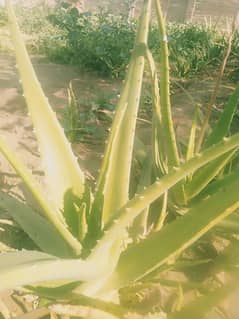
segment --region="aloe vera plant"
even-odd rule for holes
[[[31,173],[10,149],[4,141],[0,139],[0,150],[20,176],[38,204],[40,212],[36,212],[25,204],[3,192],[0,193],[0,204],[31,238],[40,249],[35,251],[19,251],[0,254],[0,291],[20,287],[24,287],[49,301],[92,307],[120,318],[127,318],[129,312],[138,312],[138,307],[132,309],[123,302],[122,290],[129,292],[134,285],[141,284],[152,288],[155,281],[160,284],[161,276],[168,268],[177,269],[183,254],[188,247],[194,247],[203,235],[211,234],[216,227],[226,234],[232,225],[237,229],[237,214],[233,219],[229,217],[239,208],[239,200],[237,189],[239,185],[238,170],[233,171],[217,180],[216,176],[236,154],[239,146],[239,133],[228,138],[228,133],[233,113],[238,103],[239,93],[239,85],[235,90],[213,131],[207,138],[200,153],[195,153],[196,135],[196,117],[193,123],[187,153],[180,159],[172,118],[169,89],[169,72],[167,35],[159,0],[149,0],[144,2],[138,25],[138,30],[127,74],[109,135],[95,189],[90,188],[65,136],[43,92],[35,74],[20,33],[10,1],[6,1],[12,36],[15,47],[18,67],[26,100],[35,130],[45,171],[45,176],[48,187],[48,194],[35,182]],[[145,65],[148,62],[152,84],[153,110],[152,130],[153,142],[151,156],[144,152],[143,172],[134,194],[130,196],[131,178],[133,174],[132,164],[136,125]],[[152,1],[155,5],[160,28],[161,54],[160,81],[158,81],[157,70],[147,43]],[[236,286],[229,284],[218,297],[212,293],[213,298],[210,307],[205,306],[206,311]],[[151,312],[158,312],[157,318],[163,315],[162,308],[157,309],[153,303]],[[91,312],[88,317],[102,318],[102,314]],[[180,307],[176,306],[178,313],[174,318],[180,317]],[[184,288],[179,288],[181,299]],[[142,184],[147,175],[147,185]],[[138,293],[136,288],[133,302]],[[130,238],[132,232],[137,235]]]

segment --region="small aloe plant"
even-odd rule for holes
[[[20,33],[10,1],[6,2],[13,41],[15,46],[17,62],[25,97],[38,141],[48,189],[45,191],[34,179],[31,173],[9,148],[2,138],[0,142],[0,150],[16,171],[32,194],[38,206],[38,212],[4,192],[0,192],[0,204],[40,248],[35,251],[19,251],[0,254],[0,292],[22,286],[48,300],[60,301],[70,304],[81,304],[110,313],[113,317],[126,318],[131,309],[122,300],[121,292],[125,289],[129,292],[131,288],[140,284],[144,287],[156,281],[160,282],[160,274],[167,269],[180,267],[180,256],[200,238],[211,231],[214,226],[225,229],[231,228],[238,229],[238,216],[233,214],[239,206],[239,198],[237,190],[239,186],[238,169],[233,170],[228,174],[220,174],[220,179],[216,178],[237,153],[239,145],[239,133],[228,138],[231,121],[239,99],[239,85],[234,91],[214,128],[202,144],[201,150],[196,151],[196,118],[193,122],[186,155],[180,155],[173,125],[170,101],[170,84],[168,54],[168,40],[159,0],[144,0],[134,47],[121,94],[118,103],[106,146],[98,178],[94,190],[90,187],[74,155],[61,127],[44,94],[36,76]],[[136,186],[132,187],[131,177],[137,115],[140,102],[141,90],[146,62],[148,65],[152,86],[153,113],[152,126],[152,154],[148,155],[146,151],[141,152],[142,173]],[[200,298],[186,308],[176,307],[176,312],[169,315],[169,318],[186,318],[200,305],[200,318],[212,307],[235,288],[235,284],[230,283],[219,292],[210,292],[208,296]],[[159,26],[161,46],[160,81],[155,64],[147,43],[151,9],[151,2],[154,2]],[[182,289],[180,285],[178,295],[182,300]],[[97,317],[97,312],[89,314],[89,317]],[[157,316],[165,319],[159,309]],[[220,265],[220,259],[213,262]],[[151,312],[155,311],[152,304]]]

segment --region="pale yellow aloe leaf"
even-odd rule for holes
[[[67,191],[71,191],[76,195],[81,197],[84,191],[84,175],[80,168],[74,155],[54,112],[53,112],[37,78],[29,57],[24,43],[22,39],[13,9],[9,0],[6,2],[13,41],[15,46],[17,62],[25,97],[34,126],[35,132],[39,143],[39,147],[49,189],[51,199],[55,204],[57,208],[63,208],[64,195]]]
[[[67,252],[67,255],[79,255],[81,251],[81,245],[71,233],[68,229],[59,211],[53,207],[51,202],[45,197],[39,184],[34,179],[31,173],[7,146],[7,144],[0,138],[0,151],[10,163],[27,187],[40,207],[42,212],[55,229],[51,229],[47,226],[51,233],[59,243],[53,244],[51,251],[54,255],[61,256]],[[18,221],[21,226],[34,240],[40,248],[44,248],[47,252],[46,246],[39,245],[39,240],[42,242],[41,238],[47,230],[42,230],[44,221],[35,216],[35,221],[37,218],[42,225],[39,225],[39,229],[34,229],[33,223],[31,228],[30,218],[34,218],[28,209],[29,219],[28,221],[26,217],[27,212],[20,212],[19,207],[12,205],[8,202],[7,206],[5,206],[6,202],[6,195],[2,194],[0,197],[0,205],[6,209],[11,210],[15,209],[19,214],[18,218],[15,211],[10,212]],[[45,233],[49,241],[50,237]]]
[[[96,282],[112,271],[107,263],[107,256],[96,264],[95,260],[88,258],[87,260],[75,259],[62,259],[37,251],[19,251],[0,254],[0,292],[16,288],[21,286],[51,282],[68,281],[76,281],[89,282],[93,281]]]
[[[129,77],[127,81],[125,89],[127,94],[127,102],[122,106],[120,102],[117,112],[121,114],[123,110],[127,107],[122,118],[120,123],[116,123],[119,127],[117,131],[112,133],[110,137],[113,141],[113,145],[111,146],[108,164],[108,169],[106,175],[103,193],[104,193],[103,221],[106,223],[117,208],[122,206],[127,202],[128,198],[132,157],[135,134],[136,123],[142,84],[145,60],[144,55],[146,47],[149,25],[151,6],[151,1],[149,1],[144,4],[139,22],[138,32],[136,37],[135,44],[130,64]],[[126,93],[124,91],[122,95]]]
[[[117,107],[109,137],[106,147],[102,164],[96,186],[96,194],[89,222],[89,236],[90,240],[94,237],[97,232],[101,231],[102,226],[106,224],[118,208],[123,206],[128,201],[132,158],[134,145],[136,124],[142,84],[144,68],[144,55],[147,48],[147,41],[151,7],[151,0],[144,3],[141,16],[139,20],[139,24],[136,39],[125,82]]]

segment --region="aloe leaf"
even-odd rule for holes
[[[187,199],[189,200],[195,196],[200,193],[200,191],[204,189],[207,184],[222,170],[235,153],[236,152],[232,151],[206,166],[200,172],[196,172],[193,176],[191,180],[185,187],[185,191]],[[222,114],[208,139],[206,140],[205,147],[208,147],[218,142],[228,134],[232,119],[237,106],[239,101],[239,85],[229,99]]]
[[[89,231],[87,234],[87,241],[94,241],[97,236],[101,230],[104,217],[103,213],[105,193],[107,197],[107,190],[109,190],[110,179],[113,183],[113,176],[110,175],[109,172],[113,172],[113,168],[111,166],[114,157],[117,152],[115,146],[117,142],[120,131],[121,124],[123,120],[126,109],[128,105],[128,96],[131,80],[132,82],[132,73],[134,65],[131,58],[131,63],[130,63],[124,86],[117,106],[116,111],[110,131],[109,139],[106,143],[106,148],[104,154],[103,159],[96,186],[94,199],[92,205],[89,218]]]
[[[15,15],[9,0],[6,2],[13,41],[15,46],[17,62],[25,97],[34,126],[37,138],[39,143],[39,147],[44,168],[51,197],[57,208],[63,208],[64,196],[67,191],[71,191],[77,196],[81,197],[84,191],[84,175],[80,168],[61,127],[44,94],[33,68],[18,27]]]
[[[228,283],[221,287],[200,297],[183,307],[180,311],[173,313],[168,316],[168,319],[189,319],[193,318],[196,319],[200,319],[204,318],[205,315],[215,307],[219,305],[223,300],[231,294],[238,289],[239,280],[238,273],[237,276],[232,280]]]
[[[34,251],[30,251],[24,250],[20,252],[4,252],[0,254],[1,261],[0,266],[0,271],[4,271],[8,269],[8,266],[13,265],[17,267],[25,263],[32,262],[36,262],[44,260],[56,260],[57,258],[48,254],[42,252]],[[4,257],[8,257],[5,260]],[[19,256],[21,258],[16,258]]]
[[[70,142],[74,142],[75,134],[76,136],[76,131],[78,127],[79,117],[79,109],[77,100],[73,90],[72,84],[72,80],[69,85],[68,92],[68,103],[66,111],[65,121],[65,125],[64,128],[66,132],[66,135],[70,141]]]
[[[207,197],[211,196],[217,192],[221,189],[226,187],[232,183],[233,183],[238,179],[239,169],[236,169],[236,170],[229,174],[224,176],[224,177],[214,181],[214,182],[208,185],[203,192],[202,192],[192,200],[191,205],[194,205],[201,201],[205,200]],[[217,225],[217,230],[220,230],[224,232],[227,231],[231,233],[237,233],[239,229],[239,216],[235,214],[233,214],[225,219]]]
[[[163,199],[161,211],[159,215],[158,219],[155,224],[155,228],[154,226],[155,231],[159,231],[164,225],[164,223],[168,213],[167,211],[168,201],[168,192],[166,191],[163,197]]]
[[[187,161],[192,158],[195,154],[195,147],[196,135],[198,119],[198,106],[195,110],[193,121],[191,127],[190,133],[189,140],[187,148],[186,159]],[[187,181],[191,181],[192,177],[192,173],[189,177],[188,175]]]
[[[157,20],[158,22],[161,41],[160,42],[160,89],[161,107],[162,131],[161,144],[163,140],[164,142],[165,156],[167,160],[167,164],[169,172],[174,166],[178,166],[180,161],[179,156],[174,128],[173,124],[171,107],[170,92],[170,84],[169,63],[168,42],[168,38],[163,14],[161,6],[159,0],[155,0],[156,12]],[[176,203],[183,204],[185,203],[184,185],[180,182],[172,191],[173,197]]]
[[[41,250],[47,253],[61,257],[72,257],[72,253],[71,249],[67,243],[52,225],[44,218],[29,207],[15,198],[8,195],[6,193],[0,192],[0,206],[9,213],[9,214],[20,226],[29,236]]]
[[[131,163],[133,148],[137,115],[141,91],[144,67],[144,54],[146,46],[148,33],[151,0],[145,2],[143,8],[139,23],[139,25],[128,73],[121,97],[119,101],[106,149],[102,166],[97,184],[96,192],[99,196],[96,195],[97,201],[99,197],[103,197],[103,212],[92,209],[92,217],[94,221],[90,225],[99,224],[99,219],[98,215],[102,214],[103,219],[103,223],[106,223],[117,208],[122,206],[127,202],[129,194],[129,190]]]
[[[40,296],[47,298],[56,300],[59,299],[66,299],[66,297],[76,289],[80,284],[80,282],[75,281],[73,282],[72,282],[64,284],[56,284],[56,285],[52,287],[38,286],[26,286],[25,285],[26,289],[31,290],[31,291],[36,293]]]
[[[193,157],[195,152],[195,145],[196,133],[197,127],[198,109],[196,108],[193,121],[192,124],[190,134],[188,145],[187,151],[186,158],[187,161]]]
[[[120,127],[117,138],[114,143],[110,159],[111,161],[104,190],[103,222],[107,222],[112,213],[119,207],[123,206],[127,202],[129,194],[129,189],[131,165],[136,123],[138,109],[141,91],[144,67],[144,49],[146,45],[149,25],[150,7],[151,1],[145,2],[145,3],[139,23],[139,29],[136,38],[136,42],[132,57],[133,68],[131,76],[131,83],[127,99],[127,111],[125,111]]]
[[[152,85],[152,89],[153,121],[152,120],[153,128],[153,152],[154,164],[156,167],[156,175],[160,175],[167,172],[167,165],[165,156],[164,143],[162,128],[162,121],[161,108],[158,81],[157,71],[153,57],[149,49],[146,49],[146,56],[149,66],[150,76]]]
[[[66,225],[65,225],[63,220],[61,220],[61,216],[59,213],[47,199],[39,186],[34,180],[32,174],[8,148],[6,144],[1,138],[0,140],[0,150],[2,153],[13,167],[17,173],[21,178],[27,187],[30,191],[42,210],[48,220],[59,234],[65,241],[69,248],[71,247],[71,253],[76,255],[80,254],[81,250],[81,245],[72,235],[68,230]],[[54,254],[58,254],[57,250]]]
[[[218,142],[229,133],[229,131],[234,114],[236,109],[239,102],[239,85],[238,85],[231,96],[226,104],[222,113],[219,119],[213,129],[211,133],[208,137],[205,142],[204,148],[206,148]]]
[[[239,145],[239,134],[236,134],[226,141],[223,141],[213,146],[206,150],[201,154],[179,167],[174,169],[174,172],[169,173],[148,187],[133,198],[123,207],[116,212],[114,218],[106,225],[104,234],[95,247],[92,252],[100,254],[101,252],[101,245],[105,245],[111,243],[117,238],[122,235],[122,231],[131,224],[134,219],[146,208],[153,202],[178,182],[194,171],[211,161]],[[112,255],[112,260],[117,257]]]
[[[161,7],[159,0],[155,0],[156,8],[156,12],[160,35],[161,40],[160,43],[160,89],[161,107],[162,123],[164,135],[166,151],[167,153],[168,164],[170,168],[179,165],[179,157],[176,143],[176,139],[173,125],[171,109],[170,94],[170,84],[168,50],[168,40],[165,26],[164,19]]]
[[[216,193],[217,191],[238,179],[239,173],[239,168],[236,168],[232,173],[222,176],[224,177],[219,178],[211,183],[197,196],[192,200],[191,204],[193,205],[193,204],[203,200],[207,197],[212,195]]]
[[[144,209],[144,210],[134,221],[132,225],[129,230],[130,237],[136,240],[140,239],[141,237],[146,235],[147,234],[148,222],[149,206]],[[138,183],[136,193],[140,193],[143,189],[151,184],[152,166],[152,162],[151,158],[146,157],[143,162],[142,165],[141,172],[142,172]]]
[[[213,91],[208,105],[207,108],[204,121],[198,138],[197,151],[197,152],[201,150],[201,146],[204,140],[204,136],[212,113],[213,107],[215,105],[218,92],[220,88],[220,84],[222,80],[228,60],[229,57],[231,52],[233,39],[236,32],[236,24],[233,23],[232,28],[228,38],[228,42],[227,45],[218,73],[216,80],[215,86]],[[237,19],[236,17],[234,21],[238,20]]]
[[[112,271],[107,262],[107,254],[102,258],[95,260],[90,259],[86,260],[74,259],[60,259],[44,253],[33,251],[20,251],[16,252],[0,253],[0,291],[3,291],[21,286],[50,282],[55,282],[63,280],[70,281],[80,281],[84,282],[91,281],[97,282],[97,280],[101,280]]]
[[[232,215],[222,221],[217,227],[217,229],[224,231],[222,232],[229,231],[227,232],[231,234],[233,233],[237,234],[239,231],[239,216],[235,214]]]
[[[87,225],[86,208],[86,204],[84,203],[83,202],[78,211],[79,217],[78,215],[79,222],[78,237],[81,242],[83,241],[87,232],[88,225]]]
[[[239,206],[239,199],[237,189],[239,186],[239,179],[224,189],[222,189],[212,196],[191,208],[186,214],[167,225],[160,231],[149,236],[144,240],[137,244],[130,246],[120,257],[118,265],[112,278],[112,283],[118,286],[127,284],[131,281],[137,280],[157,269],[179,255],[183,251],[222,220],[234,212]],[[144,257],[142,260],[142,254]]]
[[[236,150],[234,150],[222,156],[195,173],[192,177],[191,181],[188,182],[185,186],[185,191],[187,200],[189,200],[196,196],[198,194],[205,188],[214,177],[218,175],[221,170],[225,167],[236,152]]]

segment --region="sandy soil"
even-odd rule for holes
[[[0,105],[0,134],[17,153],[28,167],[37,175],[41,174],[40,168],[39,155],[31,121],[27,113],[27,109],[15,65],[15,60],[11,56],[5,55],[0,55],[0,92],[1,96]],[[77,96],[86,99],[91,97],[92,93],[100,94],[100,92],[109,91],[113,85],[103,79],[98,79],[88,75],[81,75],[79,78],[79,73],[75,67],[55,64],[47,62],[44,58],[38,57],[33,57],[32,61],[38,78],[46,95],[49,99],[51,105],[59,116],[68,102],[67,91],[68,84],[73,80],[74,90]],[[91,155],[86,145],[73,145],[81,163],[86,159],[90,168],[94,171],[94,163],[91,164]],[[5,162],[1,160],[0,165],[2,173],[6,173],[10,172]],[[97,151],[96,145],[93,149]]]

